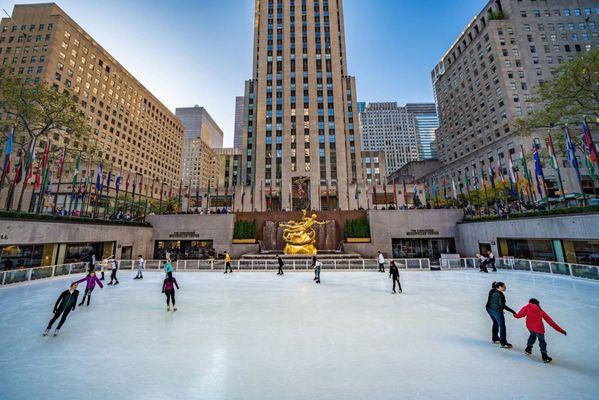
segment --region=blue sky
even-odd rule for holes
[[[167,106],[172,110],[176,107],[200,105],[205,107],[225,132],[225,145],[232,145],[235,96],[243,94],[243,82],[251,77],[251,59],[253,12],[253,0],[58,0],[57,4],[87,31]],[[358,101],[396,101],[400,104],[433,100],[430,71],[470,20],[486,4],[485,0],[344,0],[348,66],[349,73],[357,78]],[[10,13],[15,3],[32,3],[45,1],[24,1],[0,0],[0,4]]]

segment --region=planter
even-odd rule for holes
[[[233,239],[232,242],[234,244],[254,244],[256,243],[256,239]]]
[[[347,238],[346,241],[348,243],[371,243],[371,238]]]

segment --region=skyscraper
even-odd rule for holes
[[[273,196],[283,208],[309,208],[319,204],[318,194],[324,191],[336,198],[340,208],[346,209],[352,206],[354,187],[363,180],[360,150],[361,146],[358,129],[355,81],[347,72],[342,0],[255,0],[253,78],[245,83],[246,122],[243,132],[243,163],[241,171],[244,184],[253,188],[254,199],[265,195],[265,187],[272,188]]]
[[[245,112],[245,96],[236,96],[235,101],[235,112],[234,135],[234,149],[242,149],[243,145],[243,128]]]
[[[436,146],[436,131],[439,126],[439,121],[435,103],[408,103],[406,106],[406,110],[415,116],[417,131],[420,143],[420,152],[423,160],[428,160],[437,159],[438,156]]]
[[[394,102],[384,102],[380,103],[369,103],[360,114],[360,127],[362,135],[363,151],[383,151],[385,155],[387,172],[391,173],[411,161],[422,159],[421,147],[418,132],[418,123],[415,114],[408,112],[407,107],[400,107]]]

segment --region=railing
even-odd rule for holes
[[[563,276],[572,276],[570,277],[589,279],[599,281],[599,267],[595,266],[573,263],[553,261],[536,260],[509,258],[498,258],[495,263],[497,268],[501,269],[542,273],[546,273]],[[441,259],[441,269],[478,268],[478,260],[474,258],[460,258],[458,259]]]
[[[0,285],[6,285],[35,280],[82,273],[86,271],[88,263],[84,262],[80,262],[78,263],[73,263],[50,266],[39,267],[19,269],[0,271]]]

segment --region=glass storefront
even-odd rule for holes
[[[91,254],[95,254],[96,259],[100,260],[108,258],[114,255],[114,242],[101,242],[91,243],[76,243],[66,244],[66,248],[63,263],[78,262],[87,259]]]
[[[499,238],[498,240],[499,244],[500,256],[505,257],[551,261],[557,261],[552,240],[546,239],[515,239]]]
[[[599,266],[599,240],[563,240],[563,244],[566,261],[573,263],[592,265]]]
[[[213,240],[195,240],[181,241],[174,240],[170,241],[155,241],[154,258],[157,259],[165,259],[166,255],[168,251],[172,259],[176,260],[193,259],[191,260],[201,259],[205,259],[216,256],[213,246]]]
[[[44,250],[44,245],[7,245],[1,247],[0,256],[0,269],[4,270],[33,267],[42,265]]]
[[[392,242],[393,258],[427,258],[437,262],[443,254],[455,254],[455,240],[452,238],[419,238],[417,239],[393,239]]]

